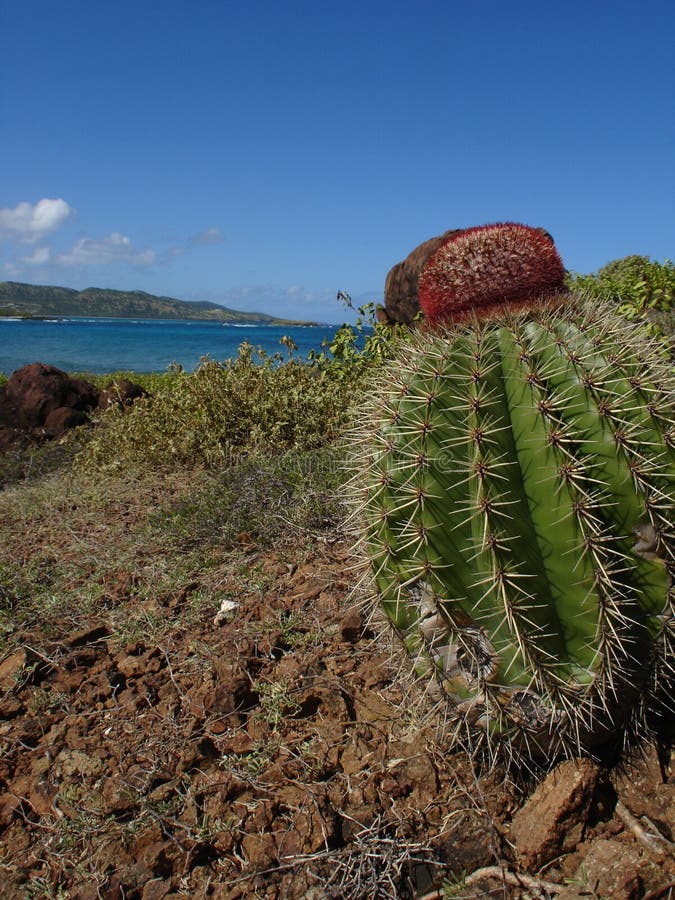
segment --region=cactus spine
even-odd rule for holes
[[[531,757],[577,753],[639,733],[648,706],[671,662],[675,632],[670,574],[675,566],[672,478],[675,456],[672,370],[636,327],[619,320],[611,311],[568,297],[564,308],[548,306],[440,328],[437,332],[414,335],[395,362],[375,377],[373,406],[358,443],[361,460],[360,486],[364,526],[363,541],[377,600],[422,676],[430,677],[444,695],[448,716],[474,743]]]

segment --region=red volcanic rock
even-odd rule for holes
[[[87,422],[87,416],[84,411],[63,406],[51,411],[46,418],[43,427],[48,437],[56,437],[61,435],[68,429],[82,425]]]
[[[505,223],[472,228],[452,235],[440,244],[428,258],[419,276],[419,302],[427,320],[432,323],[443,321],[462,321],[472,316],[489,314],[496,308],[504,306],[514,309],[527,307],[564,290],[565,269],[551,237],[546,231],[519,224]]]
[[[581,841],[587,824],[592,798],[598,782],[600,769],[597,764],[588,759],[567,760],[557,766],[539,785],[527,802],[515,814],[512,821],[511,838],[521,859],[528,869],[537,870],[544,864],[564,852],[568,852]]]
[[[84,424],[87,420],[86,412],[96,407],[100,392],[95,386],[81,379],[73,378],[58,368],[40,363],[32,363],[14,372],[0,392],[0,453],[12,448],[28,446],[45,440],[62,436],[67,429]]]
[[[137,399],[147,396],[147,391],[137,384],[127,379],[119,379],[112,382],[101,391],[98,398],[98,408],[102,410],[115,405],[124,407],[129,406]]]
[[[15,409],[19,424],[31,427],[44,425],[51,412],[63,407],[83,411],[94,408],[98,401],[99,392],[97,388],[84,380],[73,378],[58,368],[40,363],[34,363],[25,366],[13,373],[6,385],[6,399]]]
[[[147,392],[140,386],[126,379],[111,382],[103,392],[83,379],[74,378],[58,368],[40,363],[34,363],[25,366],[13,373],[4,387],[0,388],[0,453],[16,447],[24,447],[50,439],[61,437],[68,429],[85,424],[88,420],[87,413],[95,408],[104,409],[111,405],[128,406],[140,397],[146,396]]]

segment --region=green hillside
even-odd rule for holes
[[[226,323],[261,324],[306,324],[278,318],[262,313],[237,311],[208,301],[190,302],[162,296],[157,296],[140,291],[122,291],[94,288],[88,288],[82,291],[62,287],[35,285],[7,281],[0,283],[0,316],[24,316],[29,317],[62,316],[113,317],[127,317],[153,319],[192,319],[217,321]]]

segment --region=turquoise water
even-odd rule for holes
[[[115,371],[162,372],[173,363],[181,364],[186,371],[192,371],[204,355],[220,361],[236,356],[240,343],[247,341],[269,353],[283,349],[278,340],[288,334],[298,346],[298,355],[304,358],[311,349],[320,351],[324,339],[331,340],[338,326],[237,326],[193,320],[154,320],[107,318],[73,318],[43,320],[0,319],[0,372],[8,375],[25,364],[39,361],[70,372],[106,373]]]

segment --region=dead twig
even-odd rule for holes
[[[188,700],[184,692],[183,692],[178,684],[175,679],[168,652],[165,648],[162,648],[171,681],[177,692],[183,701]]]
[[[622,822],[633,834],[639,842],[657,856],[670,855],[674,855],[675,851],[675,844],[659,833],[653,823],[649,822],[651,831],[647,831],[638,820],[619,799],[616,804],[615,811],[617,815]]]
[[[673,892],[675,891],[675,880],[671,880],[669,883],[651,890],[643,896],[643,900],[658,900],[658,898],[665,898],[667,900],[671,900],[675,896]]]
[[[524,888],[532,892],[535,897],[546,900],[553,894],[559,893],[562,889],[562,885],[543,881],[525,874],[514,873],[503,867],[494,865],[479,869],[464,877],[462,886],[470,886],[486,879],[496,879],[509,886]],[[444,893],[442,889],[424,895],[418,900],[442,900]]]

